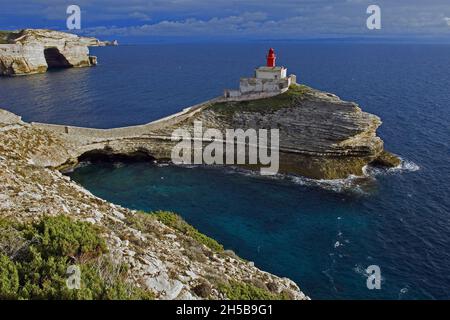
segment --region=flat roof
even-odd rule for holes
[[[280,71],[287,68],[284,67],[282,66],[269,67],[267,66],[261,66],[257,68],[256,69],[256,70],[267,71]]]

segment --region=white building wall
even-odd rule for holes
[[[287,69],[283,67],[268,67],[264,66],[256,69],[254,78],[241,78],[240,83],[239,90],[224,90],[224,98],[229,101],[240,101],[264,98],[280,94],[285,92],[289,89],[290,85],[296,83],[296,75],[291,75],[287,76]]]
[[[255,76],[258,80],[259,79],[277,80],[286,78],[287,74],[287,69],[283,67],[273,67],[275,68],[269,67],[260,67],[255,70]]]

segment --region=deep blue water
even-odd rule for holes
[[[263,269],[295,280],[308,295],[315,299],[339,298],[450,299],[450,202],[449,197],[450,45],[312,44],[277,43],[270,44],[197,44],[109,47],[92,50],[99,58],[100,64],[96,68],[74,69],[21,78],[0,78],[0,106],[22,115],[25,120],[102,127],[110,127],[144,123],[221,94],[223,87],[236,88],[240,76],[251,75],[254,67],[262,64],[267,47],[274,45],[279,57],[278,62],[288,67],[288,71],[297,74],[299,81],[359,103],[366,111],[379,115],[384,121],[378,132],[385,142],[386,148],[400,155],[411,170],[380,172],[365,182],[345,188],[349,181],[330,184],[313,182],[292,177],[281,179],[263,178],[222,168],[185,168],[137,163],[124,165],[96,164],[77,169],[71,176],[99,196],[130,208],[148,210],[164,209],[178,212],[190,223]],[[368,290],[363,269],[372,264],[380,265],[383,280],[381,290]]]

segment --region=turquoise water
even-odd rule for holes
[[[3,107],[20,114],[27,120],[105,127],[143,123],[177,111],[184,107],[221,94],[223,88],[237,87],[239,76],[251,74],[254,67],[262,63],[267,46],[275,46],[281,63],[306,84],[360,103],[364,110],[379,115],[384,121],[378,132],[385,142],[386,148],[398,154],[405,160],[402,169],[387,171],[368,170],[368,178],[329,182],[318,182],[295,177],[264,178],[232,169],[199,167],[189,168],[140,163],[96,163],[78,168],[71,177],[100,197],[134,209],[151,210],[162,209],[176,211],[197,228],[263,269],[295,280],[308,295],[315,299],[345,298],[426,299],[450,299],[450,199],[449,129],[450,117],[450,45],[397,45],[272,43],[268,44],[201,44],[134,46],[114,48],[98,48],[92,51],[99,57],[100,65],[95,68],[66,70],[24,78],[0,79],[0,100]],[[364,269],[373,263],[380,266],[383,280],[381,290],[367,290]]]
[[[282,276],[287,276],[297,281],[312,298],[415,298],[446,297],[448,290],[441,285],[448,281],[446,272],[429,277],[433,284],[433,296],[422,274],[414,274],[410,268],[424,268],[427,272],[425,255],[428,245],[439,246],[442,242],[432,239],[432,235],[423,235],[423,216],[409,210],[420,192],[402,186],[407,178],[398,172],[383,173],[377,177],[377,181],[370,179],[363,181],[316,182],[296,177],[263,178],[249,173],[231,169],[200,167],[180,167],[142,163],[96,163],[79,168],[69,176],[101,197],[130,208],[149,211],[158,210],[169,210],[180,213],[187,221],[247,259],[254,261],[257,266]],[[383,279],[382,289],[371,291],[366,288],[365,268],[375,263],[381,267]],[[446,252],[436,252],[427,258],[439,261],[446,256]],[[396,202],[396,208],[390,207],[392,202]]]

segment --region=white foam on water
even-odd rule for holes
[[[407,172],[414,172],[420,170],[420,166],[415,163],[406,159],[404,159],[400,157],[401,162],[398,166],[391,168],[384,168],[372,166],[368,165],[363,168],[363,171],[365,175],[372,176],[392,174]]]
[[[319,187],[328,190],[340,193],[345,192],[351,192],[357,194],[363,195],[369,192],[365,191],[363,185],[367,183],[370,177],[362,176],[350,175],[349,177],[342,179],[313,179],[304,177],[296,176],[290,176],[290,179],[295,183],[299,185],[312,186]]]
[[[362,277],[368,278],[371,274],[368,273],[366,268],[361,264],[356,264],[354,268],[353,269],[354,272]],[[386,280],[385,279],[381,274],[380,279],[382,283]]]
[[[161,163],[157,162],[155,163],[154,164],[158,167],[166,167],[170,165],[171,164],[162,162]]]
[[[243,168],[237,167],[227,166],[221,168],[224,168],[226,173],[233,174],[239,174],[245,176],[263,179],[278,180],[282,181],[282,180],[291,182],[295,184],[310,187],[317,187],[340,193],[343,192],[350,192],[362,195],[369,194],[364,189],[363,185],[369,181],[374,179],[369,176],[361,176],[351,175],[344,179],[315,179],[289,174],[279,174],[268,176],[262,176],[259,172]]]
[[[207,166],[225,169],[225,173],[235,174],[237,173],[245,176],[254,177],[265,179],[282,180],[287,180],[299,185],[310,187],[317,187],[339,193],[352,193],[352,194],[365,196],[370,194],[371,187],[373,186],[377,176],[382,175],[406,172],[412,172],[421,169],[418,165],[411,161],[400,158],[401,162],[399,166],[392,168],[383,168],[367,165],[363,167],[363,175],[359,176],[355,175],[350,175],[346,178],[342,179],[315,179],[289,174],[278,174],[270,176],[261,176],[258,170],[256,171],[238,167],[230,166]],[[206,167],[201,165],[183,165],[177,164],[177,166],[190,169],[201,167]],[[162,164],[158,164],[158,166],[162,166]]]

